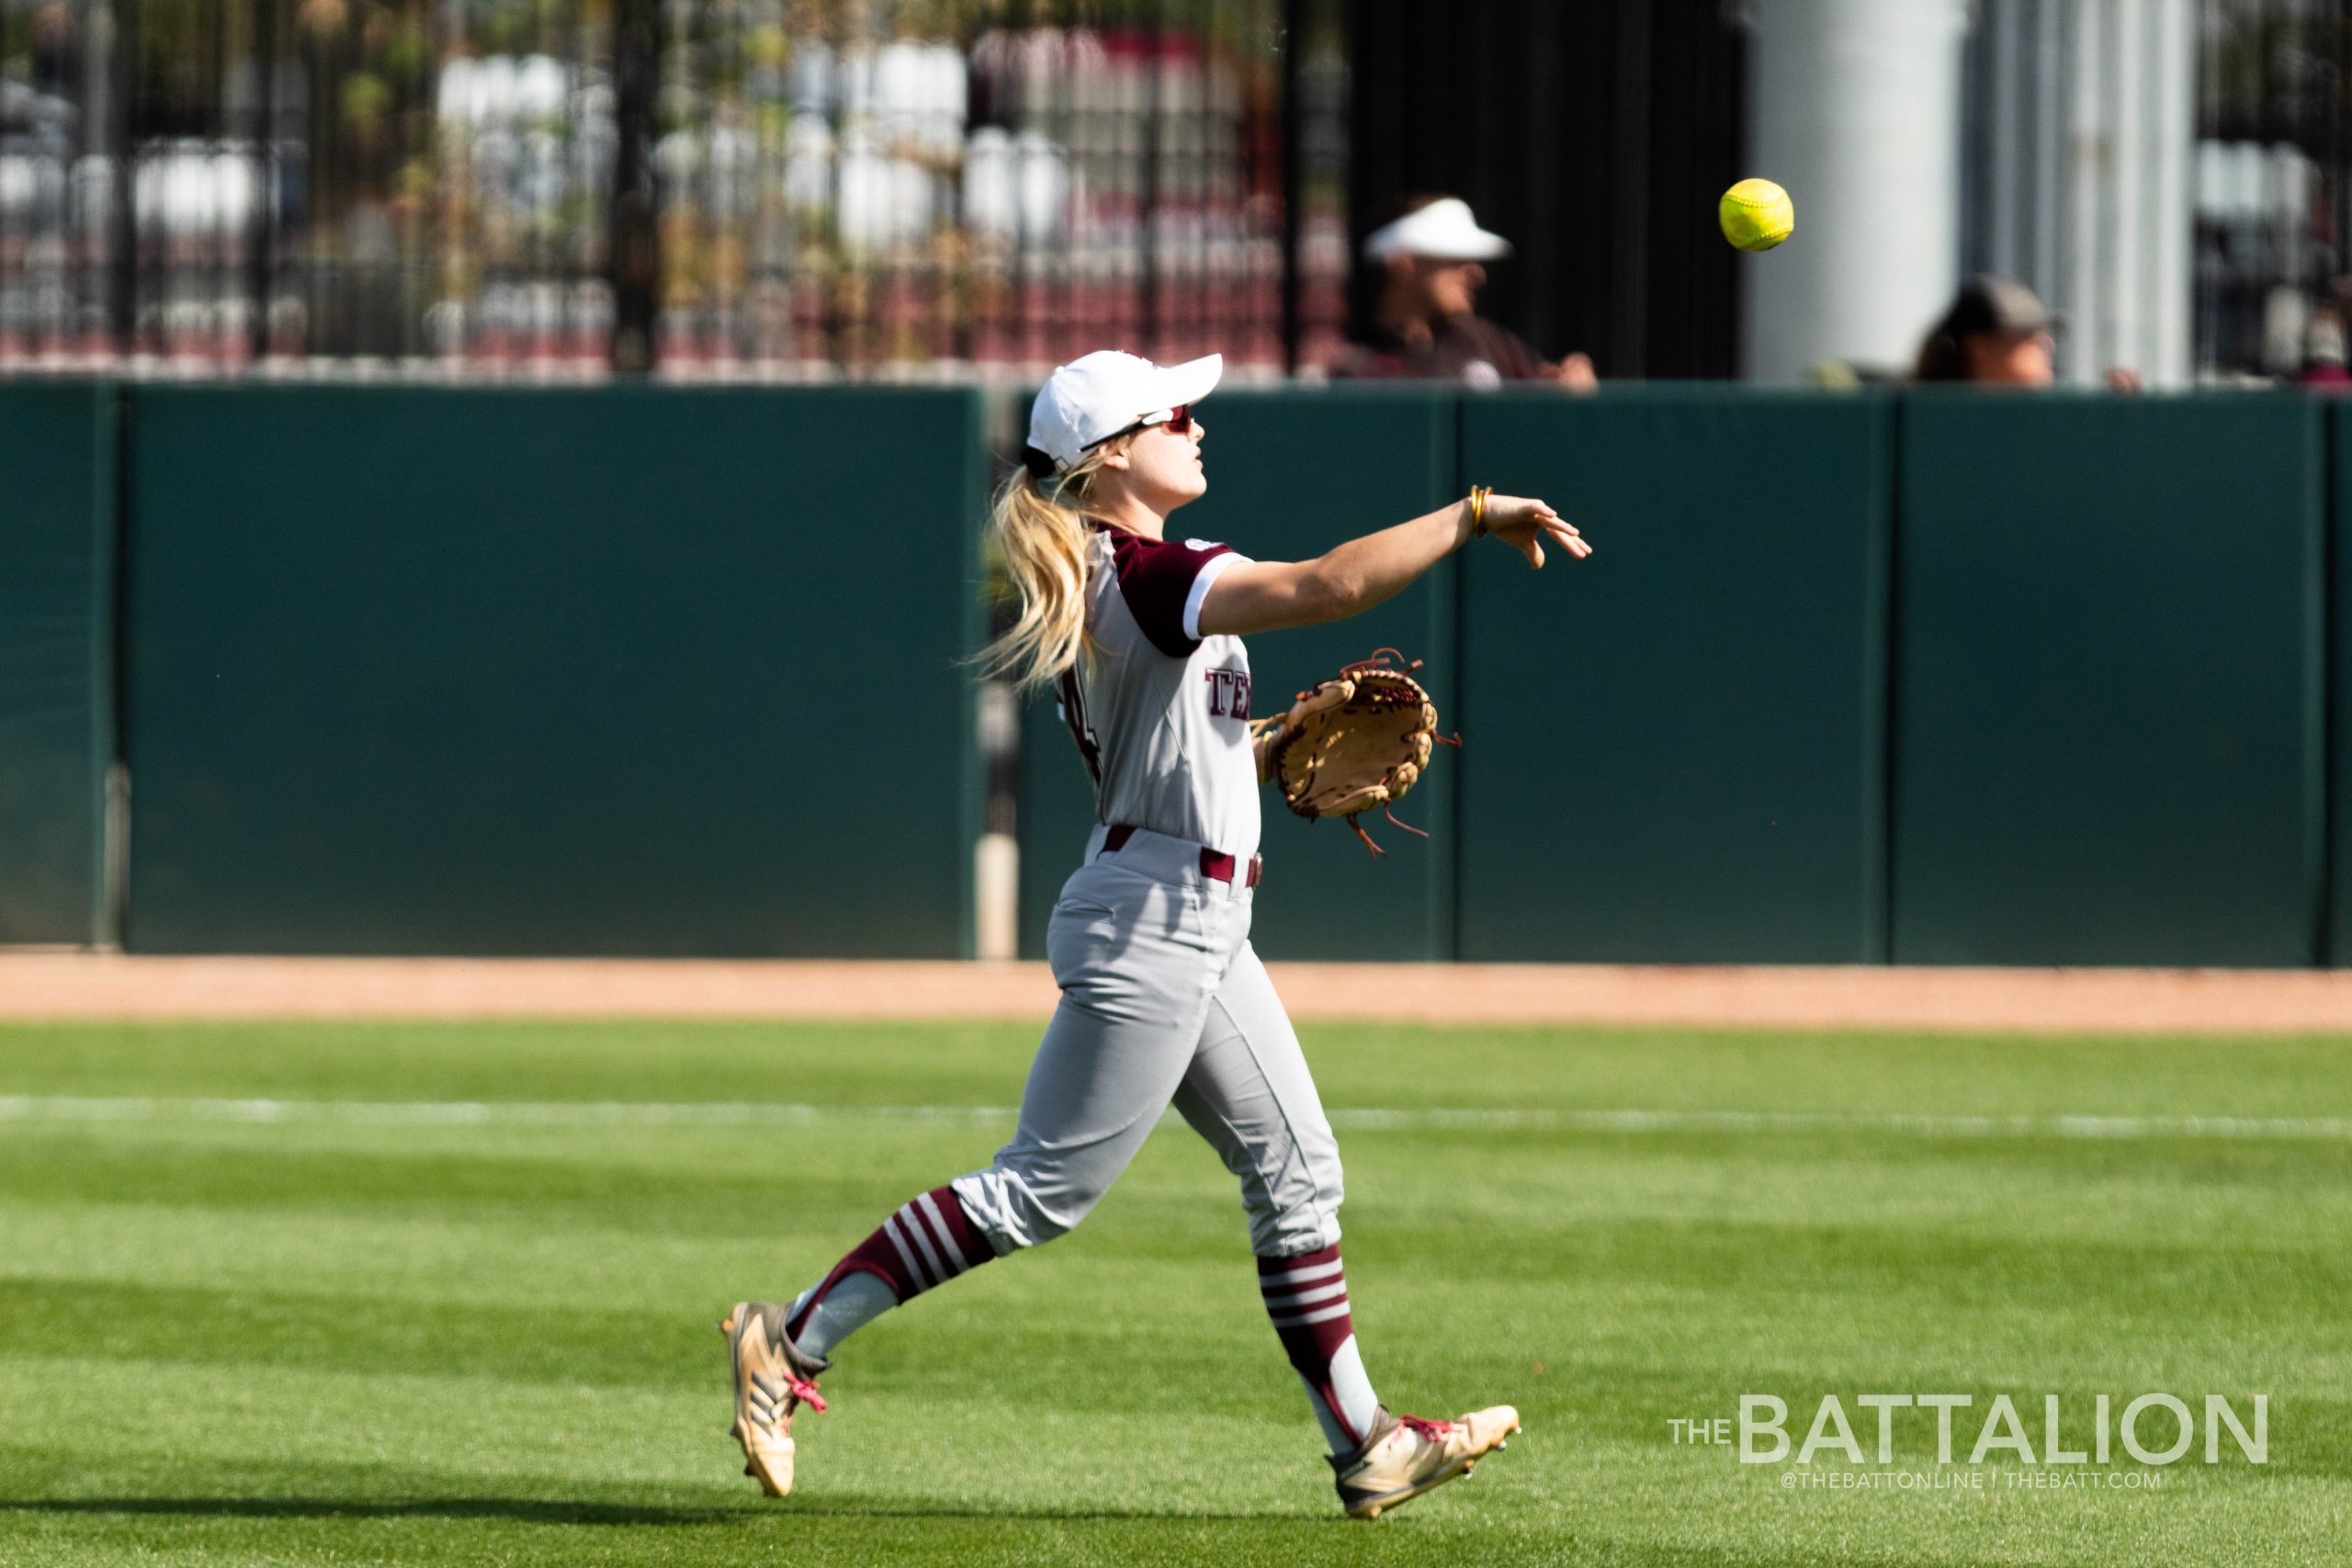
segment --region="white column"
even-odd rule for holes
[[[1753,0],[1748,174],[1776,180],[1790,191],[1796,213],[1795,236],[1779,250],[1743,259],[1746,376],[1758,381],[1792,381],[1826,358],[1906,369],[1927,326],[1945,306],[1957,282],[1962,45],[1969,17],[1968,0]]]
[[[2030,188],[2021,177],[2030,123],[2030,96],[2036,85],[2035,74],[2028,70],[2027,42],[2020,21],[2021,0],[1986,0],[1979,17],[1988,35],[1988,80],[1982,86],[1991,143],[1986,170],[1987,210],[1981,215],[1987,264],[1993,270],[2020,276],[2026,271],[2026,227],[2020,209],[2022,192]]]
[[[2142,132],[2151,143],[2146,156],[2153,169],[2145,220],[2149,235],[2143,372],[2152,386],[2185,386],[2191,374],[2193,296],[2192,243],[2194,223],[2190,156],[2194,138],[2198,34],[2193,0],[2152,0],[2154,32],[2151,84]]]
[[[2048,57],[2048,68],[2064,76],[2069,109],[2056,189],[2064,208],[2063,254],[2057,266],[2021,275],[2070,320],[2057,360],[2062,378],[2084,386],[2099,386],[2110,367],[2133,367],[2152,388],[2179,386],[2188,379],[2192,296],[2190,152],[2194,136],[2196,16],[2191,0],[2041,0],[2046,8],[2068,12],[2067,47]]]
[[[2112,321],[2107,308],[2111,297],[2101,283],[2112,274],[2109,251],[2114,226],[2113,139],[2107,127],[2103,77],[2109,72],[2109,0],[2075,0],[2075,30],[2069,58],[2069,130],[2065,145],[2066,253],[2064,270],[2051,303],[2066,314],[2070,323],[2058,356],[2058,368],[2063,378],[2084,385],[2097,381],[2112,359]]]

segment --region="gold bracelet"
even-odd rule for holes
[[[1487,499],[1491,494],[1491,487],[1482,486],[1474,486],[1469,494],[1474,537],[1484,536],[1487,532],[1485,514]]]

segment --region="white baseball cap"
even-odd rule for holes
[[[1447,197],[1430,202],[1375,231],[1363,241],[1363,254],[1368,260],[1382,261],[1395,254],[1451,261],[1485,261],[1510,255],[1513,248],[1508,241],[1478,226],[1466,201]]]
[[[1129,353],[1106,350],[1089,354],[1055,370],[1035,400],[1027,439],[1029,449],[1048,458],[1056,468],[1067,468],[1080,461],[1086,450],[1143,421],[1204,399],[1221,378],[1222,355],[1212,355],[1167,367]]]

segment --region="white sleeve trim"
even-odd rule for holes
[[[1203,563],[1190,588],[1182,612],[1182,629],[1186,639],[1200,641],[1199,615],[1209,588],[1225,569],[1233,564],[1246,562],[1251,559],[1232,551],[1209,558]]]

